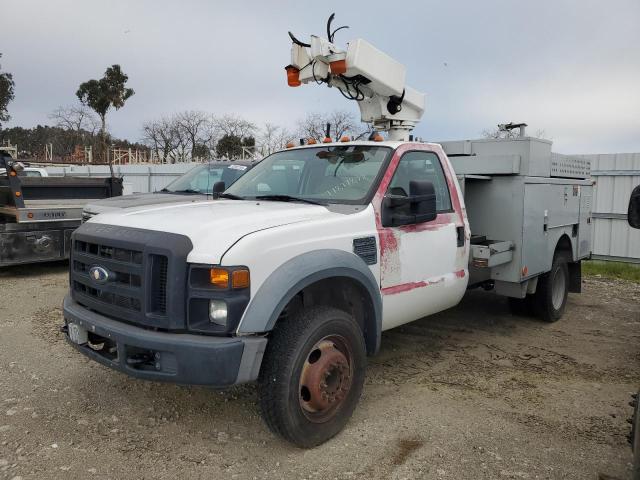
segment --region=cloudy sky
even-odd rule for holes
[[[330,2],[249,1],[79,0],[0,0],[2,70],[14,73],[16,97],[9,107],[12,120],[7,126],[30,126],[49,122],[47,116],[56,106],[74,104],[77,85],[90,78],[100,78],[106,67],[117,62],[129,76],[129,84],[137,91],[124,108],[109,115],[108,122],[115,136],[138,140],[143,121],[187,109],[239,114],[259,124],[268,121],[294,128],[296,121],[308,111],[327,111],[338,108],[359,112],[355,103],[344,100],[336,90],[312,85],[295,89],[287,88],[284,67],[289,61],[290,43],[286,31],[293,30],[301,39],[312,33],[323,34],[329,13],[337,12],[336,24],[351,26],[335,37],[339,45],[361,36],[406,65],[409,85],[427,93],[427,111],[415,133],[431,141],[478,137],[484,129],[507,121],[528,122],[531,133],[542,129],[554,142],[556,151],[568,153],[640,152],[640,0],[545,0],[529,1],[491,0]]]

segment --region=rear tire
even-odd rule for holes
[[[258,383],[259,404],[264,420],[273,432],[298,447],[307,448],[316,446],[328,440],[341,431],[352,415],[360,396],[364,383],[366,364],[366,351],[363,333],[352,317],[345,312],[331,307],[319,306],[301,310],[298,314],[289,319],[280,321],[272,333],[264,356]]]
[[[555,322],[561,318],[565,309],[568,296],[569,276],[568,266],[565,257],[555,254],[551,270],[545,274],[541,275],[538,280],[536,292],[533,297],[533,304],[535,312],[542,320],[549,322]]]

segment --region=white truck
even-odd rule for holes
[[[309,139],[306,145],[289,148],[267,157],[228,188],[218,200],[175,205],[153,205],[100,214],[74,232],[70,267],[70,291],[63,304],[66,337],[79,351],[103,364],[142,379],[222,387],[257,380],[261,410],[270,430],[299,447],[313,447],[336,435],[349,420],[363,389],[367,356],[378,353],[383,331],[457,305],[469,287],[482,287],[510,297],[515,311],[534,313],[547,322],[561,318],[569,291],[580,292],[580,260],[590,255],[590,211],[591,185],[579,160],[551,155],[551,142],[522,136],[514,139],[432,143],[411,140],[411,130],[424,112],[424,95],[404,84],[404,67],[363,40],[350,43],[346,51],[335,46],[329,27],[328,39],[312,36],[310,45],[293,38],[292,63],[287,69],[290,86],[323,81],[359,103],[363,120],[388,133],[385,141],[378,132],[367,141]]]

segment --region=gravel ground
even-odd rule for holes
[[[570,296],[566,317],[556,324],[543,324],[533,319],[510,316],[505,300],[481,291],[472,291],[458,308],[384,333],[381,354],[371,359],[362,400],[347,428],[333,440],[313,450],[298,450],[272,436],[259,417],[253,385],[219,391],[138,381],[89,361],[66,344],[57,328],[63,322],[60,305],[67,286],[66,264],[48,264],[3,270],[0,278],[0,478],[134,478],[345,479],[360,478],[507,479],[511,478],[596,479],[601,472],[624,480],[629,475],[631,454],[626,442],[629,395],[640,386],[640,285],[600,279],[586,280],[583,294]]]

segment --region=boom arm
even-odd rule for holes
[[[289,86],[298,86],[314,82],[337,88],[345,98],[357,101],[361,112],[362,121],[371,124],[375,130],[388,131],[389,140],[408,140],[409,134],[420,120],[425,110],[425,95],[406,85],[405,81],[406,67],[361,38],[347,44],[346,50],[337,47],[333,42],[333,35],[338,30],[329,31],[333,15],[329,19],[327,27],[329,39],[312,35],[309,43],[300,42],[293,34],[289,33],[293,43],[291,53],[291,64],[286,67]]]

